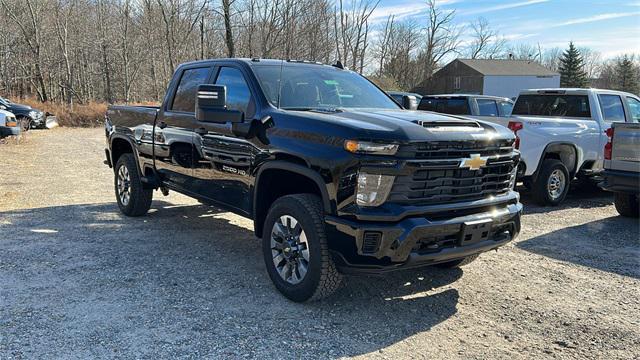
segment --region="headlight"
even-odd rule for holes
[[[344,144],[344,148],[348,151],[354,153],[360,153],[378,155],[395,155],[398,149],[398,144],[382,144],[369,142],[365,142],[353,140],[347,140]]]
[[[384,203],[386,200],[392,187],[394,180],[394,176],[360,173],[358,177],[356,199],[356,203],[361,206],[378,206]]]

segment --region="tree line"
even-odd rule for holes
[[[368,76],[384,88],[410,91],[446,62],[454,57],[527,59],[537,61],[553,70],[560,70],[563,49],[543,49],[539,45],[511,43],[482,17],[467,26],[458,25],[454,12],[442,10],[435,0],[425,0],[425,21],[398,19],[393,15],[381,19],[377,12],[380,0],[0,0],[0,10],[5,21],[0,22],[0,95],[14,97],[34,96],[44,102],[86,103],[91,101],[122,102],[159,101],[175,67],[185,61],[209,58],[232,57],[297,59],[333,63],[337,61],[352,69]],[[599,81],[601,87],[618,88],[638,93],[639,58],[634,55],[605,60],[596,52],[586,48],[576,48],[580,62],[577,66],[588,81]]]

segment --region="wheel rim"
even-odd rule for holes
[[[557,199],[562,196],[566,187],[566,178],[564,173],[560,170],[556,168],[549,177],[547,186],[549,195],[553,200]]]
[[[119,199],[122,205],[127,206],[130,200],[131,193],[130,184],[131,180],[130,179],[130,175],[128,169],[124,165],[119,168],[118,172],[117,181],[117,187]]]
[[[273,261],[276,270],[282,279],[293,285],[300,283],[305,277],[307,273],[309,265],[309,254],[308,241],[304,230],[299,222],[293,217],[289,215],[282,215],[275,223],[272,229],[270,242]]]

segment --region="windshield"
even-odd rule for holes
[[[258,65],[253,68],[266,97],[270,103],[282,109],[301,110],[355,108],[397,109],[400,107],[384,93],[363,77],[354,72],[326,66],[316,65],[301,66],[297,65]]]
[[[513,115],[548,116],[570,117],[587,118],[591,117],[588,97],[585,95],[522,95],[518,97],[512,112]]]

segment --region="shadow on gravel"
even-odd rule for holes
[[[517,247],[531,252],[563,261],[571,262],[580,265],[635,278],[640,278],[640,226],[637,219],[626,218],[619,216],[615,216],[581,225],[565,228],[521,242],[515,243]]]
[[[588,189],[580,187],[572,187],[565,200],[558,206],[539,206],[534,201],[532,193],[523,187],[519,187],[518,190],[521,196],[521,201],[525,207],[524,210],[525,214],[535,214],[571,208],[589,209],[608,206],[613,204],[613,194],[599,189],[590,188]]]
[[[446,270],[429,268],[392,273],[381,277],[350,277],[340,292],[324,302],[309,304],[292,303],[277,293],[265,272],[259,244],[246,222],[228,221],[218,210],[205,206],[175,206],[166,202],[154,201],[151,214],[138,218],[126,218],[119,213],[116,204],[73,205],[5,212],[0,213],[0,351],[15,357],[66,357],[85,358],[119,356],[129,357],[184,356],[208,357],[331,358],[376,352],[435,326],[455,314],[460,294],[450,285],[462,276],[462,269]]]

